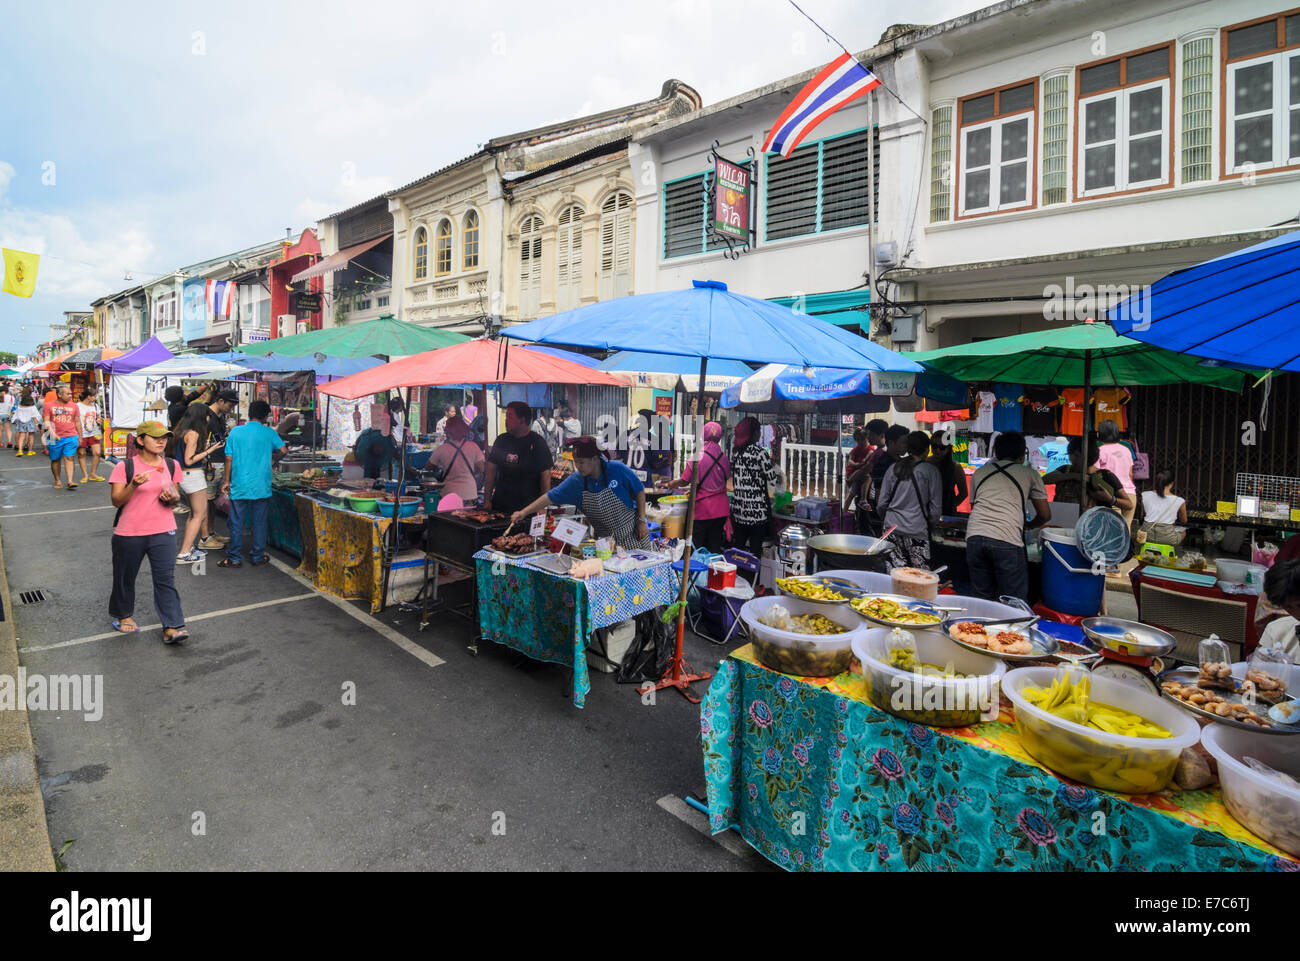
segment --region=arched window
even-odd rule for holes
[[[540,310],[542,241],[540,236],[543,224],[542,217],[535,215],[525,218],[520,227],[520,285],[519,308],[521,317],[535,317]]]
[[[633,207],[633,199],[629,193],[619,192],[608,198],[602,205],[600,228],[600,246],[599,299],[606,300],[627,295],[631,286],[632,236],[631,216]]]
[[[426,228],[422,226],[417,228],[414,239],[414,268],[413,277],[416,281],[427,279],[428,273],[428,234]]]
[[[435,275],[440,276],[448,274],[451,270],[452,240],[452,228],[449,220],[444,219],[438,223],[436,236],[435,259]]]
[[[556,259],[556,310],[563,311],[579,306],[582,295],[582,220],[584,212],[580,206],[572,205],[561,211],[558,221]]]
[[[479,262],[479,218],[476,211],[470,210],[463,219],[462,247],[463,253],[463,270],[477,269]]]

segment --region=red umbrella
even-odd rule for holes
[[[626,387],[627,382],[601,371],[535,351],[486,340],[475,340],[410,356],[320,385],[318,391],[351,400],[402,387],[430,387],[466,384],[575,384]]]

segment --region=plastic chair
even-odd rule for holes
[[[692,629],[700,636],[716,644],[728,644],[738,637],[748,639],[748,631],[739,615],[740,607],[754,596],[760,570],[759,560],[752,553],[736,548],[724,550],[723,558],[737,567],[737,581],[749,587],[751,597],[739,597],[705,586],[701,590],[701,605],[697,623],[692,623]],[[717,628],[713,633],[701,629],[703,626]],[[741,572],[749,573],[750,579],[742,577]]]
[[[458,495],[454,493],[449,493],[439,499],[437,503],[437,512],[444,512],[464,508],[463,499]]]

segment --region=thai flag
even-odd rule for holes
[[[778,119],[762,148],[764,152],[775,151],[786,157],[792,153],[814,127],[836,110],[863,96],[881,84],[881,80],[846,52],[821,71],[803,88]]]
[[[205,290],[206,304],[209,315],[216,317],[224,317],[228,319],[231,315],[237,286],[234,282],[207,280]]]

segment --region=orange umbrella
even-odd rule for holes
[[[626,381],[601,371],[539,352],[481,339],[413,355],[320,385],[316,388],[322,393],[349,399],[355,399],[398,388],[447,386],[465,384],[574,384],[627,387]]]

